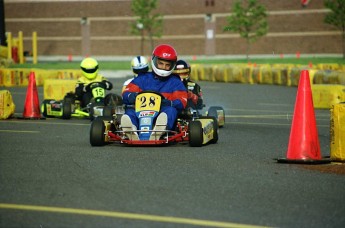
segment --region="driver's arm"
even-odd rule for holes
[[[126,104],[134,104],[135,100],[136,97],[139,92],[141,92],[141,90],[139,86],[132,82],[135,80],[132,80],[125,88],[122,94],[123,103]]]
[[[75,92],[76,98],[77,100],[81,100],[84,92],[84,83],[77,83],[76,85]]]
[[[109,81],[107,79],[103,79],[102,82],[103,83],[107,86],[106,87],[105,89],[107,90],[111,90],[113,88],[113,84]]]

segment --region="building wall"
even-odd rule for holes
[[[112,56],[117,55],[135,55],[141,53],[140,36],[131,35],[130,28],[135,19],[131,11],[131,0],[88,1],[74,0],[67,1],[61,0],[5,0],[5,24],[7,32],[11,32],[15,38],[20,30],[24,33],[24,50],[31,49],[31,40],[32,32],[36,31],[38,35],[38,55],[84,55],[82,44],[90,43],[90,55]],[[327,12],[323,5],[323,1],[311,0],[307,7],[302,8],[299,0],[259,0],[266,8],[268,12],[269,31],[267,35],[251,45],[250,54],[293,54],[297,52],[308,54],[319,53],[333,53],[338,54],[342,53],[341,42],[341,33],[336,28],[324,23],[323,20]],[[174,46],[180,55],[205,55],[206,46],[206,15],[212,15],[212,20],[215,26],[214,37],[214,54],[229,55],[245,54],[247,46],[245,40],[235,33],[223,31],[235,0],[158,0],[158,7],[156,11],[164,16],[163,36],[154,40],[154,44],[168,43]],[[90,38],[89,42],[82,42],[82,29],[81,21],[84,17],[88,18]],[[152,51],[149,42],[145,42],[144,54],[149,56]]]

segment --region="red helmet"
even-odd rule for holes
[[[152,56],[152,68],[153,70],[158,76],[165,77],[169,76],[173,71],[175,67],[177,59],[177,53],[173,47],[169,45],[165,44],[164,44],[157,46],[154,50]],[[167,68],[161,69],[158,67],[159,61],[164,61],[169,63],[167,64],[170,64]]]

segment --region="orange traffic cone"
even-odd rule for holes
[[[321,155],[315,116],[312,97],[312,93],[310,83],[308,70],[303,70],[301,73],[298,88],[292,123],[287,153],[287,158],[276,159],[278,162],[289,163],[306,163],[313,164],[328,163],[331,161],[328,159],[322,159]]]
[[[28,89],[27,90],[25,104],[23,114],[23,118],[28,119],[40,119],[41,117],[40,111],[38,94],[36,85],[35,74],[34,72],[30,72],[29,79]]]

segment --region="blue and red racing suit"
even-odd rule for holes
[[[165,112],[168,117],[167,127],[170,131],[174,129],[174,124],[177,118],[178,113],[182,111],[186,107],[187,101],[187,91],[179,76],[177,75],[171,75],[167,77],[161,77],[157,76],[152,72],[148,72],[144,73],[141,73],[128,84],[124,90],[122,94],[124,104],[134,104],[133,93],[137,94],[142,91],[148,91],[146,90],[157,92],[163,95],[167,99],[171,101],[171,105],[163,105],[161,108],[161,112]],[[138,128],[138,120],[135,114],[134,109],[127,108],[125,112],[131,119],[132,123]]]

